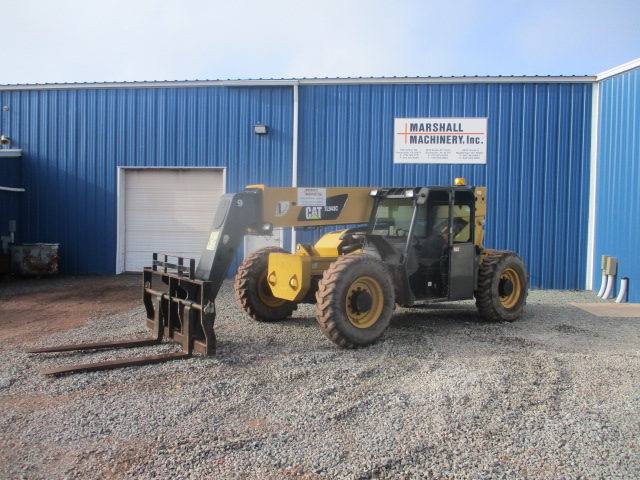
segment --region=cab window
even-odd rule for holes
[[[413,214],[414,204],[412,199],[382,199],[379,203],[376,212],[376,217],[373,232],[375,234],[389,236],[397,236],[402,237],[408,234]]]

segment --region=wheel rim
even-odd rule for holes
[[[379,318],[382,312],[384,304],[382,287],[374,278],[366,276],[359,278],[351,284],[347,292],[346,299],[346,310],[347,316],[351,324],[358,328],[368,328],[375,324]]]
[[[500,301],[504,308],[509,309],[514,308],[517,304],[522,294],[522,285],[519,274],[512,268],[508,268],[501,274],[498,288]]]
[[[286,303],[286,300],[281,299],[273,296],[272,292],[267,280],[267,271],[265,270],[261,275],[258,282],[258,286],[257,290],[259,295],[260,300],[269,307],[274,308],[280,307]]]

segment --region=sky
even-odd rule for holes
[[[0,64],[0,84],[68,83],[91,82],[339,77],[382,77],[568,75],[594,75],[640,57],[640,0],[527,0],[452,0],[446,1],[418,0],[226,0],[0,0],[0,30],[3,42]]]

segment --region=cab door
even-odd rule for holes
[[[477,254],[474,242],[474,198],[473,193],[467,190],[452,190],[451,195],[451,207],[449,211],[449,243],[448,247],[449,253],[449,300],[463,300],[473,298],[476,281],[475,277],[477,270]]]

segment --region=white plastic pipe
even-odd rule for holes
[[[611,293],[615,284],[615,276],[613,275],[608,275],[607,278],[607,286],[604,294],[602,298],[606,299],[610,298]]]
[[[622,303],[624,300],[627,292],[628,286],[628,277],[623,277],[621,280],[621,285],[619,294],[616,300],[616,303]]]
[[[601,287],[597,296],[600,297],[602,297],[603,296],[606,289],[607,281],[607,277],[606,273],[603,272],[602,276],[602,280]]]

